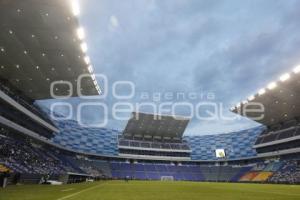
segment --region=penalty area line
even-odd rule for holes
[[[82,193],[89,191],[98,187],[102,186],[102,183],[101,185],[97,185],[89,188],[84,189],[78,192],[65,196],[57,199],[58,200],[63,200],[68,199],[72,197],[76,196]]]

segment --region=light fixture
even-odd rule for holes
[[[82,53],[86,53],[88,49],[87,44],[85,43],[81,43],[81,46],[80,44],[81,50],[84,52]]]
[[[84,60],[87,65],[90,64],[90,59],[87,55],[86,57],[85,55]]]
[[[251,101],[255,99],[255,97],[256,96],[252,95],[248,97],[248,100]]]
[[[267,88],[270,90],[272,90],[277,87],[277,83],[276,82],[272,82],[268,84]]]
[[[299,65],[297,66],[293,69],[293,71],[296,75],[297,74],[300,72],[300,65]]]
[[[259,90],[258,93],[260,95],[262,95],[266,93],[266,90],[263,88]]]
[[[80,9],[79,4],[77,0],[71,0],[71,6],[72,12],[74,16],[78,16],[80,13]]]
[[[95,79],[93,82],[96,87],[97,85],[97,81]]]
[[[283,74],[280,78],[280,81],[283,82],[288,81],[286,80],[290,79],[290,77],[291,77],[289,73],[285,73],[287,74]]]
[[[91,73],[93,73],[93,68],[90,64],[88,67],[88,71]]]
[[[76,32],[77,34],[78,39],[82,40],[83,39],[85,38],[85,32],[83,28],[81,27],[79,28],[78,28]]]

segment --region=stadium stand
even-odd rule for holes
[[[0,161],[4,163],[15,172],[26,174],[41,174],[39,175],[46,174],[57,175],[69,170],[77,172],[73,168],[65,165],[50,152],[44,150],[46,149],[41,149],[37,146],[33,146],[30,141],[25,141],[17,140],[14,138],[4,137],[0,137],[0,151],[1,149]]]
[[[96,128],[82,127],[74,120],[66,120],[50,119],[51,114],[49,110],[40,108],[35,104],[36,100],[54,98],[50,91],[51,82],[65,80],[71,82],[74,87],[72,92],[58,84],[54,89],[57,96],[65,96],[67,90],[74,97],[78,96],[77,89],[86,95],[99,95],[99,87],[92,71],[80,46],[82,41],[77,39],[75,34],[79,24],[77,19],[72,17],[71,11],[65,1],[44,1],[30,0],[26,3],[20,1],[0,1],[0,24],[2,32],[0,36],[2,52],[0,56],[1,71],[0,76],[0,174],[8,173],[25,183],[38,183],[43,176],[47,175],[56,180],[67,177],[71,179],[63,182],[70,183],[83,181],[87,178],[106,178],[123,179],[127,177],[140,180],[161,180],[166,177],[170,177],[174,180],[228,182],[300,183],[300,134],[298,78],[293,78],[287,83],[278,85],[278,90],[269,91],[263,95],[256,95],[253,101],[263,103],[266,107],[266,117],[258,122],[263,125],[251,129],[217,135],[187,136],[183,134],[190,120],[183,117],[160,116],[155,120],[156,114],[133,113],[125,129],[121,131],[105,128]],[[76,80],[82,74],[88,74],[87,78],[82,80],[81,88],[77,88]],[[219,157],[215,154],[217,149],[224,150],[224,156]],[[232,111],[239,113],[245,105],[241,104]]]
[[[204,181],[204,179],[199,166],[195,165],[182,165],[166,164],[152,163],[154,164],[142,163],[135,163],[135,164],[119,162],[111,162],[112,176],[113,178],[117,178],[124,179],[125,177],[129,177],[133,179],[148,180],[160,180],[164,177],[169,176],[167,177],[172,177],[176,180]]]
[[[243,176],[249,172],[252,168],[251,166],[243,166],[245,167],[241,167],[239,173],[238,171],[235,175],[231,177],[230,181],[233,182],[239,182]]]
[[[261,172],[257,174],[251,181],[256,182],[263,182],[267,181],[269,177],[271,177],[273,173],[271,172]]]
[[[300,161],[298,160],[288,160],[282,162],[282,167],[276,171],[273,175],[269,180],[269,182],[276,183],[300,183]]]
[[[33,183],[37,183],[44,175],[48,175],[53,178],[57,179],[61,176],[69,173],[86,175],[97,179],[102,178],[109,178],[111,175],[108,163],[104,161],[93,160],[91,161],[82,157],[77,157],[74,155],[68,155],[51,148],[43,146],[28,139],[11,137],[1,135],[0,140],[0,153],[1,172],[3,172],[7,169],[11,169],[10,172],[14,176],[19,173],[23,182]]]
[[[104,161],[90,160],[86,158],[77,156],[75,158],[71,156],[66,156],[66,159],[70,162],[71,162],[73,166],[76,166],[80,168],[83,172],[92,176],[92,177],[107,178],[111,177],[111,173],[108,162]]]
[[[186,140],[192,150],[191,155],[192,160],[218,160],[215,155],[215,150],[219,148],[221,149],[225,149],[227,155],[227,159],[237,159],[254,157],[257,155],[256,150],[252,147],[256,141],[257,137],[264,129],[264,127],[259,127],[255,128],[242,131],[225,134],[214,135],[196,136],[184,136],[184,140]]]
[[[6,173],[7,171],[7,173],[11,172],[11,170],[3,164],[0,164],[0,173]]]
[[[72,120],[65,120],[61,121],[53,121],[60,130],[60,132],[55,135],[52,139],[53,142],[57,144],[73,150],[78,151],[84,152],[92,154],[105,155],[115,156],[118,155],[118,150],[117,146],[118,142],[117,138],[118,138],[119,131],[110,129],[100,128],[95,128],[83,127],[79,125],[76,121]]]
[[[259,173],[260,172],[249,172],[247,173],[241,177],[239,181],[242,182],[249,182],[253,180]]]
[[[281,81],[274,90],[270,90],[266,93],[262,95],[257,94],[253,96],[254,98],[244,104],[242,103],[235,107],[232,111],[236,113],[241,114],[262,124],[267,128],[257,139],[253,147],[256,149],[258,156],[276,156],[286,154],[299,152],[300,142],[300,117],[300,111],[298,102],[299,96],[299,77],[297,73],[295,73],[285,81]],[[250,106],[249,108],[258,108],[250,103],[254,102],[264,106],[264,118],[259,118],[260,113],[253,113],[241,112],[245,107]]]
[[[191,151],[189,146],[187,142],[183,140],[182,136],[185,129],[189,121],[190,120],[182,117],[175,116],[157,115],[142,113],[133,112],[128,122],[126,127],[121,135],[119,135],[118,142],[119,155],[127,157],[134,157],[138,156],[142,158],[154,158],[165,159],[167,160],[172,158],[175,159],[189,160]]]

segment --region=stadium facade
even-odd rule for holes
[[[290,80],[279,84],[278,88],[260,92],[248,101],[238,105],[232,110],[239,114],[252,100],[266,105],[266,115],[263,121],[257,121],[264,125],[253,129],[224,134],[203,136],[184,136],[183,133],[189,121],[186,117],[176,120],[164,115],[160,120],[153,120],[153,115],[145,114],[138,120],[131,118],[123,131],[100,128],[92,128],[80,127],[76,121],[68,120],[60,121],[51,119],[49,114],[35,105],[35,100],[53,98],[50,88],[58,96],[79,96],[78,91],[87,95],[98,95],[100,90],[88,58],[82,45],[82,38],[77,36],[79,24],[76,17],[77,9],[61,0],[49,1],[30,0],[31,3],[19,1],[0,1],[1,30],[0,41],[0,148],[0,173],[10,176],[10,182],[38,183],[43,176],[48,175],[53,179],[68,183],[83,181],[87,178],[104,179],[120,179],[129,178],[143,180],[156,180],[167,179],[197,181],[256,182],[287,183],[300,183],[300,159],[299,94],[299,71],[295,72]],[[84,80],[80,85],[76,82],[82,73],[86,75]],[[244,115],[250,118],[254,116]],[[56,84],[51,86],[51,82]]]

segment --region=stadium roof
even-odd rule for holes
[[[238,113],[252,119],[258,117],[261,113],[243,113],[244,106],[250,106],[247,108],[257,108],[257,106],[248,104],[254,102],[263,104],[265,109],[264,118],[260,120],[254,120],[267,126],[273,125],[294,119],[300,117],[300,65],[299,67],[294,68],[293,72],[285,74],[280,77],[279,81],[275,82],[271,82],[267,87],[259,90],[258,94],[253,95],[248,98],[248,100],[241,103],[232,109],[233,112]]]
[[[77,5],[73,4],[71,0],[51,0],[47,1],[37,0],[15,0],[11,1],[7,0],[1,0],[0,5],[0,78],[3,82],[7,81],[17,89],[27,96],[35,100],[51,98],[50,91],[50,86],[53,81],[69,81],[73,87],[73,92],[72,96],[77,96],[77,78],[82,74],[88,74],[88,77],[83,79],[81,90],[84,95],[97,95],[101,91],[92,72],[92,67],[89,63],[89,59],[86,53],[86,45],[83,41],[84,31],[80,30],[78,20],[75,15],[79,12]],[[53,90],[56,96],[60,96],[68,94],[69,87],[65,84],[56,84]]]
[[[131,117],[123,133],[124,137],[150,138],[163,139],[181,139],[184,132],[188,124],[190,119],[184,118],[185,117],[159,115],[140,113],[133,112]]]

